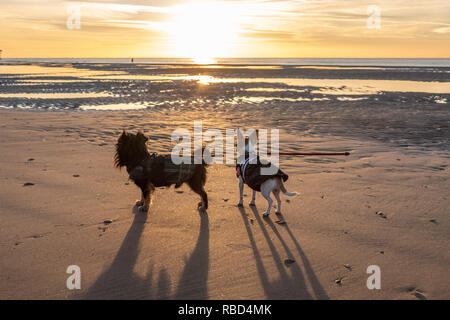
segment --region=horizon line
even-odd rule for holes
[[[390,59],[408,59],[412,60],[415,59],[419,60],[432,59],[436,60],[439,59],[441,60],[450,59],[450,55],[449,57],[387,57],[218,57],[212,58],[217,60],[236,59],[300,59],[339,59],[359,59],[364,60],[371,59],[375,60]],[[127,57],[2,57],[0,60],[7,59],[176,59],[180,60],[183,59],[190,60],[194,59],[190,57],[141,57],[129,56]]]

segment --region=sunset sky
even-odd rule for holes
[[[59,58],[82,57],[187,57],[201,61],[216,57],[307,57],[312,58],[338,57],[450,58],[450,1],[446,0],[307,0],[287,1],[231,0],[226,1],[144,0],[67,1],[59,0],[14,0],[0,3],[0,47],[3,51],[3,57]],[[368,28],[367,21],[371,12],[366,11],[371,4],[381,8],[381,28]],[[76,23],[77,7],[80,13],[81,29],[68,29],[67,22],[72,26]]]

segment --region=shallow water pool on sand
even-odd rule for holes
[[[256,83],[280,83],[292,86],[309,87],[307,86],[322,87],[322,89],[313,91],[313,93],[332,94],[375,94],[379,92],[415,92],[438,93],[450,93],[450,82],[435,82],[413,81],[385,80],[371,80],[349,79],[309,79],[287,78],[238,78],[234,79],[224,78],[216,78],[209,76],[182,76],[178,77],[167,77],[167,79],[174,80],[193,80],[197,81],[201,84],[207,85],[213,83],[227,83],[231,82]],[[158,79],[164,79],[164,77],[159,76]]]
[[[448,69],[442,68],[410,68],[304,66],[296,68],[286,68],[282,66],[199,66],[171,65],[93,64],[42,63],[38,64],[0,64],[0,104],[7,108],[29,109],[100,110],[133,110],[142,109],[157,110],[172,109],[177,110],[194,108],[200,110],[212,109],[226,112],[231,106],[247,109],[251,106],[269,106],[273,108],[281,106],[281,111],[309,103],[316,108],[320,108],[329,103],[341,102],[347,105],[364,103],[361,107],[369,106],[372,101],[390,105],[400,104],[407,106],[412,103],[416,104],[447,105],[449,100],[450,82],[444,77],[433,78],[433,74],[441,74]],[[406,80],[391,80],[391,76],[400,78],[406,76]],[[423,79],[442,79],[438,81],[420,81]],[[385,79],[370,78],[382,74]],[[348,70],[357,70],[357,74],[348,72]],[[361,78],[344,78],[348,76]]]
[[[79,107],[79,109],[84,110],[93,110],[102,111],[100,110],[107,111],[116,111],[137,110],[144,109],[148,108],[148,106],[137,104],[121,103],[123,104],[115,104],[95,105],[84,105]]]
[[[57,92],[53,93],[49,92],[45,92],[41,93],[0,93],[0,98],[14,98],[37,99],[58,99],[81,98],[94,98],[113,97],[114,95],[106,92],[102,93],[84,92],[65,92],[61,93]]]

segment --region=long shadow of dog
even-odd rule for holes
[[[302,271],[297,263],[290,264],[288,270],[286,267],[270,236],[258,211],[255,207],[251,207],[252,211],[268,245],[279,275],[277,280],[271,281],[266,270],[252,230],[249,224],[248,218],[244,208],[239,208],[244,223],[253,252],[256,263],[257,271],[267,299],[327,299],[329,298],[325,291],[316,277],[311,267],[307,258],[293,234],[287,225],[285,225],[287,231],[296,248],[296,249],[302,260],[302,263],[306,273],[306,280]],[[283,256],[293,259],[293,253],[271,220],[265,218],[264,220],[283,246],[285,253]],[[310,293],[305,281],[308,280],[313,292]]]
[[[136,274],[133,270],[138,258],[140,238],[143,232],[148,215],[144,213],[135,214],[132,224],[119,250],[110,267],[99,276],[83,298],[90,299],[208,299],[207,285],[209,270],[209,219],[206,213],[199,212],[200,216],[200,228],[198,238],[194,250],[186,262],[174,295],[170,294],[171,281],[166,269],[160,269],[157,287],[152,288],[153,266],[149,266],[147,274],[143,277]],[[295,237],[287,225],[283,225],[300,257],[305,272],[305,276],[297,263],[290,265],[288,270],[284,265],[281,255],[277,250],[261,217],[256,208],[251,207],[268,245],[275,263],[279,276],[276,281],[270,280],[266,270],[244,208],[240,208],[241,215],[252,247],[257,269],[267,299],[329,299],[316,276],[307,258]],[[293,259],[293,253],[275,226],[270,219],[264,219],[268,226],[281,243],[285,252],[283,255]],[[312,292],[311,294],[307,288],[305,280],[309,282]]]
[[[142,277],[136,274],[133,270],[138,258],[140,238],[143,232],[148,213],[137,212],[136,206],[133,210],[135,214],[133,221],[121,246],[110,267],[99,276],[83,298],[86,299],[104,299],[108,300],[123,299],[168,299],[173,298],[170,294],[170,278],[165,268],[160,270],[158,278],[158,284],[156,288],[152,288],[153,265],[150,265],[146,276]],[[195,249],[187,261],[181,276],[175,298],[204,299],[208,298],[207,287],[207,282],[209,267],[209,222],[207,214],[199,212],[201,218],[199,234]]]
[[[200,229],[198,238],[194,249],[186,263],[177,287],[177,290],[174,296],[175,299],[207,299],[208,297],[207,285],[209,270],[209,223],[208,214],[199,211],[200,217]]]
[[[110,267],[100,275],[94,284],[90,288],[84,299],[122,299],[144,297],[151,292],[151,279],[153,271],[151,265],[145,278],[138,276],[133,270],[135,264],[139,253],[139,244],[140,238],[144,229],[147,218],[147,213],[135,214],[133,221],[121,246]],[[164,287],[165,283],[160,285]]]

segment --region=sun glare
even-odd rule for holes
[[[196,64],[210,64],[215,62],[214,58],[221,57],[228,57],[232,52],[233,43],[237,38],[237,13],[230,4],[213,2],[215,3],[198,3],[181,6],[178,6],[168,30],[172,37],[174,48],[174,54],[179,57],[184,57],[191,58]]]

